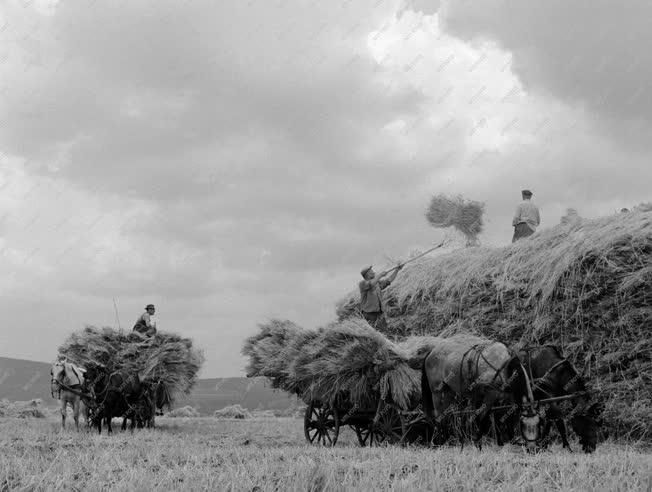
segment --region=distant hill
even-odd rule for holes
[[[48,401],[55,403],[50,394],[50,374],[51,364],[11,358],[0,357],[0,399],[7,399],[11,401],[24,401],[39,398],[43,399],[46,406]]]
[[[238,404],[251,410],[259,409],[268,410],[283,410],[288,408],[297,400],[283,392],[276,391],[271,389],[264,378],[212,378],[199,380],[191,395],[175,403],[175,407],[190,405],[198,409],[201,414],[211,414],[216,410],[229,405]],[[0,399],[7,399],[11,401],[24,401],[38,398],[42,399],[45,405],[56,404],[50,394],[50,374],[51,364],[47,363],[0,357]]]

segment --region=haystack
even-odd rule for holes
[[[162,383],[173,399],[180,396],[189,394],[196,381],[199,370],[203,362],[203,356],[198,350],[193,348],[192,340],[171,333],[159,332],[152,337],[147,337],[135,332],[124,333],[111,328],[99,328],[88,326],[84,330],[72,334],[59,349],[59,354],[78,365],[87,369],[98,368],[105,372],[124,371],[129,374],[139,374],[141,381],[145,383],[157,384]]]
[[[418,354],[427,344],[427,339],[403,345],[393,343],[360,319],[351,319],[315,330],[303,330],[292,322],[274,320],[260,326],[260,333],[248,339],[243,348],[243,354],[249,357],[247,376],[264,376],[271,380],[273,386],[298,395],[305,401],[318,400],[329,403],[344,398],[353,406],[366,409],[380,399],[392,402],[405,409],[410,408],[415,400],[420,399],[420,378]]]
[[[540,232],[529,238],[503,248],[468,248],[426,259],[405,268],[385,293],[389,334],[402,336],[427,335],[448,335],[459,332],[473,333],[518,347],[527,344],[556,343],[580,371],[584,370],[593,387],[606,404],[606,415],[612,435],[652,440],[652,251],[652,212],[641,210],[595,220],[571,221]],[[340,321],[354,315],[359,293],[353,292],[338,304],[338,316]]]

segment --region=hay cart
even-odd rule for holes
[[[394,404],[379,398],[375,405],[358,408],[342,397],[337,397],[334,404],[314,399],[309,401],[304,416],[304,432],[307,443],[331,447],[336,445],[342,426],[348,426],[354,431],[361,446],[375,446],[384,444],[413,445],[417,444],[426,445],[430,444],[436,431],[429,422],[419,404],[413,405],[411,409],[405,410]],[[450,413],[457,420],[456,425],[463,435],[469,434],[470,428],[464,429],[465,425],[461,419],[466,415],[474,413],[476,409],[464,408]],[[565,401],[587,393],[579,392],[573,394],[536,400],[534,404],[539,405]],[[497,431],[493,415],[509,410],[513,406],[503,405],[492,408],[492,431],[495,440]]]
[[[315,398],[308,402],[304,417],[304,434],[308,443],[326,446],[334,446],[337,442],[341,428],[348,425],[356,434],[360,446],[376,446],[382,444],[415,444],[419,442],[428,444],[432,431],[418,405],[412,410],[404,410],[395,404],[380,398],[363,406],[355,406],[348,399],[339,395],[333,402],[324,402]]]

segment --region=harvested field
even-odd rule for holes
[[[643,450],[609,443],[600,446],[595,454],[569,453],[556,444],[551,452],[531,456],[514,447],[497,448],[489,447],[485,450],[450,448],[432,449],[391,447],[361,448],[354,444],[355,437],[351,431],[345,432],[337,448],[310,447],[304,443],[301,420],[288,418],[240,420],[219,420],[208,417],[193,419],[157,419],[158,429],[120,432],[112,436],[72,431],[60,432],[57,420],[0,418],[0,490],[230,490],[236,491],[315,490],[610,490],[637,491],[650,490],[652,479],[649,465],[650,455]]]
[[[652,439],[652,243],[652,212],[641,209],[635,212],[593,220],[572,221],[538,233],[513,245],[499,248],[478,247],[462,249],[422,260],[406,267],[386,291],[388,335],[399,338],[416,335],[448,335],[460,332],[467,332],[497,340],[517,348],[525,345],[551,343],[560,346],[563,352],[589,379],[594,389],[606,403],[605,416],[611,435],[626,439]],[[340,320],[356,315],[358,292],[353,292],[338,304],[337,314]]]

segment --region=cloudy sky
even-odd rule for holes
[[[205,377],[243,375],[242,340],[268,318],[282,316],[310,328],[334,319],[334,302],[357,285],[359,268],[366,263],[382,264],[439,241],[445,234],[428,226],[422,215],[432,193],[454,193],[486,203],[485,245],[505,245],[511,240],[511,216],[524,186],[534,190],[544,227],[556,224],[568,206],[591,218],[650,199],[652,136],[652,3],[648,1],[563,0],[333,0],[109,1],[3,0],[0,4],[0,284],[0,355],[49,361],[66,335],[88,324],[117,326],[114,298],[122,326],[130,329],[146,302],[156,303],[159,328],[192,336],[206,352]]]

